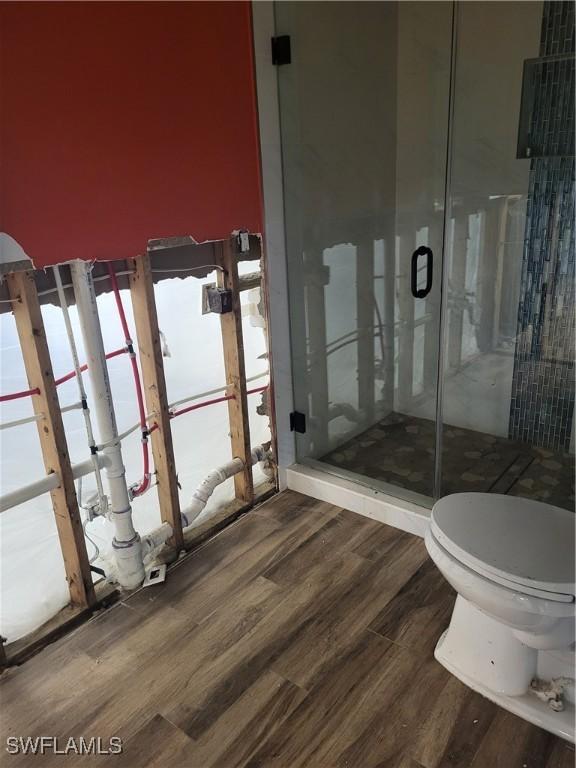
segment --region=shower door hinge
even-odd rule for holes
[[[291,63],[291,40],[289,35],[279,35],[271,38],[272,62],[274,65],[278,66]]]
[[[296,411],[290,413],[290,430],[300,433],[306,433],[306,417],[303,413]]]

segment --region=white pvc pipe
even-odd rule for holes
[[[60,483],[60,476],[56,473],[51,473],[42,478],[27,485],[5,494],[0,497],[0,512],[4,512],[11,508],[42,495],[59,487]]]
[[[60,477],[58,473],[52,473],[23,487],[17,489],[0,497],[0,513],[32,499],[36,498],[59,487],[60,485]],[[71,466],[74,479],[87,475],[94,471],[94,467],[92,459]],[[107,463],[107,459],[103,456],[97,456],[99,467],[104,467]]]
[[[188,527],[200,517],[205,508],[206,504],[216,487],[227,479],[243,470],[244,462],[237,458],[213,471],[203,480],[194,493],[192,502],[181,515],[183,529]],[[171,537],[173,532],[171,526],[167,523],[163,523],[160,527],[142,537],[142,553],[145,558],[163,544]],[[253,449],[251,453],[251,464],[253,465],[259,462],[264,462],[271,457],[271,450],[262,445]]]
[[[160,527],[142,537],[142,553],[144,558],[145,558],[165,543],[173,534],[173,530],[170,524],[165,521]]]
[[[193,494],[191,502],[181,513],[182,519],[182,524],[184,528],[190,526],[200,515],[203,511],[209,499],[217,486],[226,480],[244,469],[244,463],[241,459],[237,458],[210,472],[204,479],[196,489]]]
[[[13,421],[0,423],[0,430],[6,429],[41,420],[45,418],[44,414],[41,413]],[[61,413],[65,413],[73,410],[82,408],[82,403],[78,402],[79,403],[74,403],[64,407],[60,408]]]
[[[240,458],[236,458],[226,464],[210,472],[197,488],[194,493],[190,504],[182,511],[181,515],[183,528],[189,527],[203,512],[209,499],[217,486],[226,480],[244,469],[244,463]],[[251,453],[251,465],[264,461],[270,456],[270,450],[261,445],[253,449]]]
[[[93,463],[99,503],[99,514],[106,515],[107,511],[107,498],[104,493],[100,470],[95,449],[96,444],[94,438],[87,398],[73,330],[68,307],[58,265],[52,267],[60,304],[62,310],[76,377],[76,381],[83,413],[88,444],[91,454]]]
[[[43,419],[44,415],[40,413],[31,416],[8,422],[4,422],[0,424],[0,430],[6,429],[22,425]]]
[[[92,458],[91,458],[72,466],[72,470],[73,478],[76,479],[87,475],[94,471],[94,464]],[[108,458],[102,454],[97,457],[98,466],[102,469],[110,466],[110,462]]]
[[[94,410],[99,431],[100,442],[107,446],[102,453],[111,461],[106,473],[109,488],[110,510],[109,517],[114,524],[115,534],[112,544],[115,555],[119,584],[128,590],[139,586],[145,578],[140,537],[133,526],[131,505],[127,485],[110,386],[90,264],[83,261],[72,261],[70,266],[77,306],[87,359],[88,371],[92,386]]]

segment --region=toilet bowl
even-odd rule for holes
[[[494,494],[462,493],[443,498],[434,506],[425,540],[430,557],[458,594],[449,627],[440,639],[435,652],[436,658],[463,682],[515,713],[570,740],[574,741],[574,687],[566,684],[564,712],[556,712],[530,692],[531,684],[543,668],[555,678],[574,678],[573,655],[575,619],[574,551],[575,515],[569,511],[531,500]]]

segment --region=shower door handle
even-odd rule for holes
[[[425,246],[421,246],[416,249],[412,255],[411,266],[411,289],[412,295],[416,298],[422,298],[426,297],[432,288],[433,276],[433,253],[431,249]],[[418,258],[423,255],[427,257],[426,268],[426,285],[422,288],[417,288],[418,276]]]

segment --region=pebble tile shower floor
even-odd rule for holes
[[[444,424],[443,430],[442,495],[463,491],[503,493],[538,500],[560,507],[574,510],[574,456],[532,446],[521,442]],[[433,421],[409,416],[393,412],[373,427],[324,456],[322,461],[345,470],[429,496],[433,485],[436,426]]]

